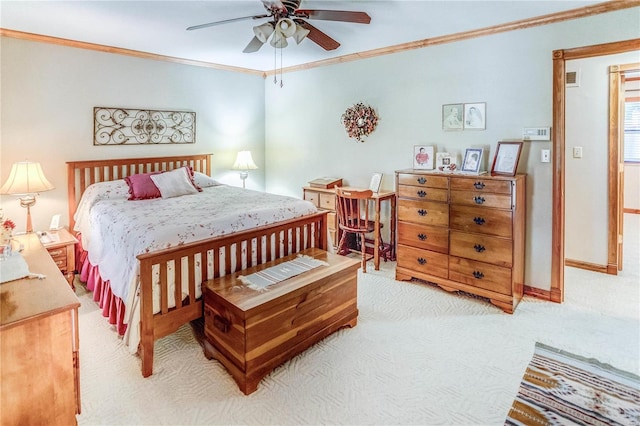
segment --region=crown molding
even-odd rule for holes
[[[593,5],[570,10],[483,28],[415,41],[387,47],[337,57],[279,69],[277,73],[287,73],[360,60],[448,43],[540,26],[621,10],[640,6],[640,0],[613,0]],[[145,59],[155,60],[257,75],[264,77],[276,74],[276,70],[266,71],[231,66],[162,55],[98,44],[78,41],[13,30],[0,28],[0,36],[39,42],[129,56]]]

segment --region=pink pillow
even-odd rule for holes
[[[129,200],[138,200],[160,198],[161,194],[159,190],[150,177],[152,175],[159,174],[163,172],[149,172],[151,173],[135,174],[124,178],[129,187]]]
[[[138,200],[160,198],[162,197],[160,190],[151,179],[150,176],[158,174],[165,173],[163,170],[158,172],[152,172],[132,175],[124,178],[129,187],[129,200]],[[195,183],[194,176],[194,172],[191,166],[184,166],[188,173],[191,183],[197,191],[202,192],[202,188]]]

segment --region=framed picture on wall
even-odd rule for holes
[[[467,130],[482,130],[486,128],[486,103],[464,103],[464,129]]]
[[[415,145],[414,148],[413,169],[425,169],[430,170],[434,168],[434,146]]]
[[[464,172],[474,173],[478,173],[480,168],[482,158],[483,150],[480,148],[466,148],[465,155],[462,164],[461,171]]]
[[[516,172],[523,143],[518,141],[512,142],[498,142],[498,144],[491,171],[492,175],[514,176]]]
[[[443,130],[463,130],[463,104],[446,104],[442,106],[442,126]]]

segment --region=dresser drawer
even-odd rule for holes
[[[512,237],[512,210],[489,209],[482,207],[478,207],[455,205],[450,206],[450,228],[464,231],[481,233],[510,238]]]
[[[329,210],[335,210],[336,208],[336,197],[335,193],[320,193],[319,196],[319,202],[318,207]]]
[[[449,208],[448,204],[436,202],[403,200],[401,199],[398,204],[398,221],[404,221],[429,225],[444,226],[448,226],[449,222]]]
[[[427,187],[434,188],[440,188],[447,189],[449,186],[449,178],[446,176],[439,176],[416,174],[398,173],[398,185],[407,185]]]
[[[452,204],[467,205],[498,208],[511,209],[512,205],[511,200],[511,195],[491,193],[487,193],[476,191],[471,191],[451,190],[450,195]]]
[[[448,272],[448,255],[426,250],[419,249],[399,244],[397,251],[397,267],[409,269],[414,271],[432,275],[443,278],[447,278]]]
[[[462,257],[481,261],[505,267],[511,267],[513,254],[512,241],[508,239],[480,234],[466,233],[452,230],[450,234],[450,254],[454,256]]]
[[[451,182],[451,190],[458,190],[477,191],[495,193],[506,194],[510,195],[512,186],[511,181],[504,181],[489,179],[482,179],[481,177],[475,178],[468,178],[452,177]]]
[[[335,212],[329,212],[327,215],[327,226],[328,230],[333,231],[338,230],[337,215]]]
[[[512,295],[511,269],[485,263],[452,256],[449,256],[449,279],[469,285],[487,290],[507,295]]]
[[[56,265],[61,271],[65,271],[67,267],[67,252],[66,247],[61,247],[59,248],[52,248],[47,250],[49,254],[54,261]]]
[[[419,186],[399,185],[398,188],[398,196],[401,198],[410,198],[444,202],[448,202],[448,190],[440,188],[427,188]]]
[[[406,222],[398,222],[398,243],[415,247],[434,251],[442,253],[448,253],[449,241],[449,232],[447,228],[443,227],[433,226],[414,224]]]
[[[309,201],[315,205],[317,207],[321,206],[320,205],[319,194],[318,192],[304,190],[304,200]]]

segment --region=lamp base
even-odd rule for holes
[[[35,196],[26,196],[20,198],[20,203],[21,207],[25,207],[27,209],[26,232],[27,233],[32,233],[33,231],[31,216],[30,211],[30,207],[34,205],[36,202]]]
[[[240,173],[240,177],[242,181],[242,186],[244,190],[245,188],[245,183],[248,176],[248,171],[241,171]]]

